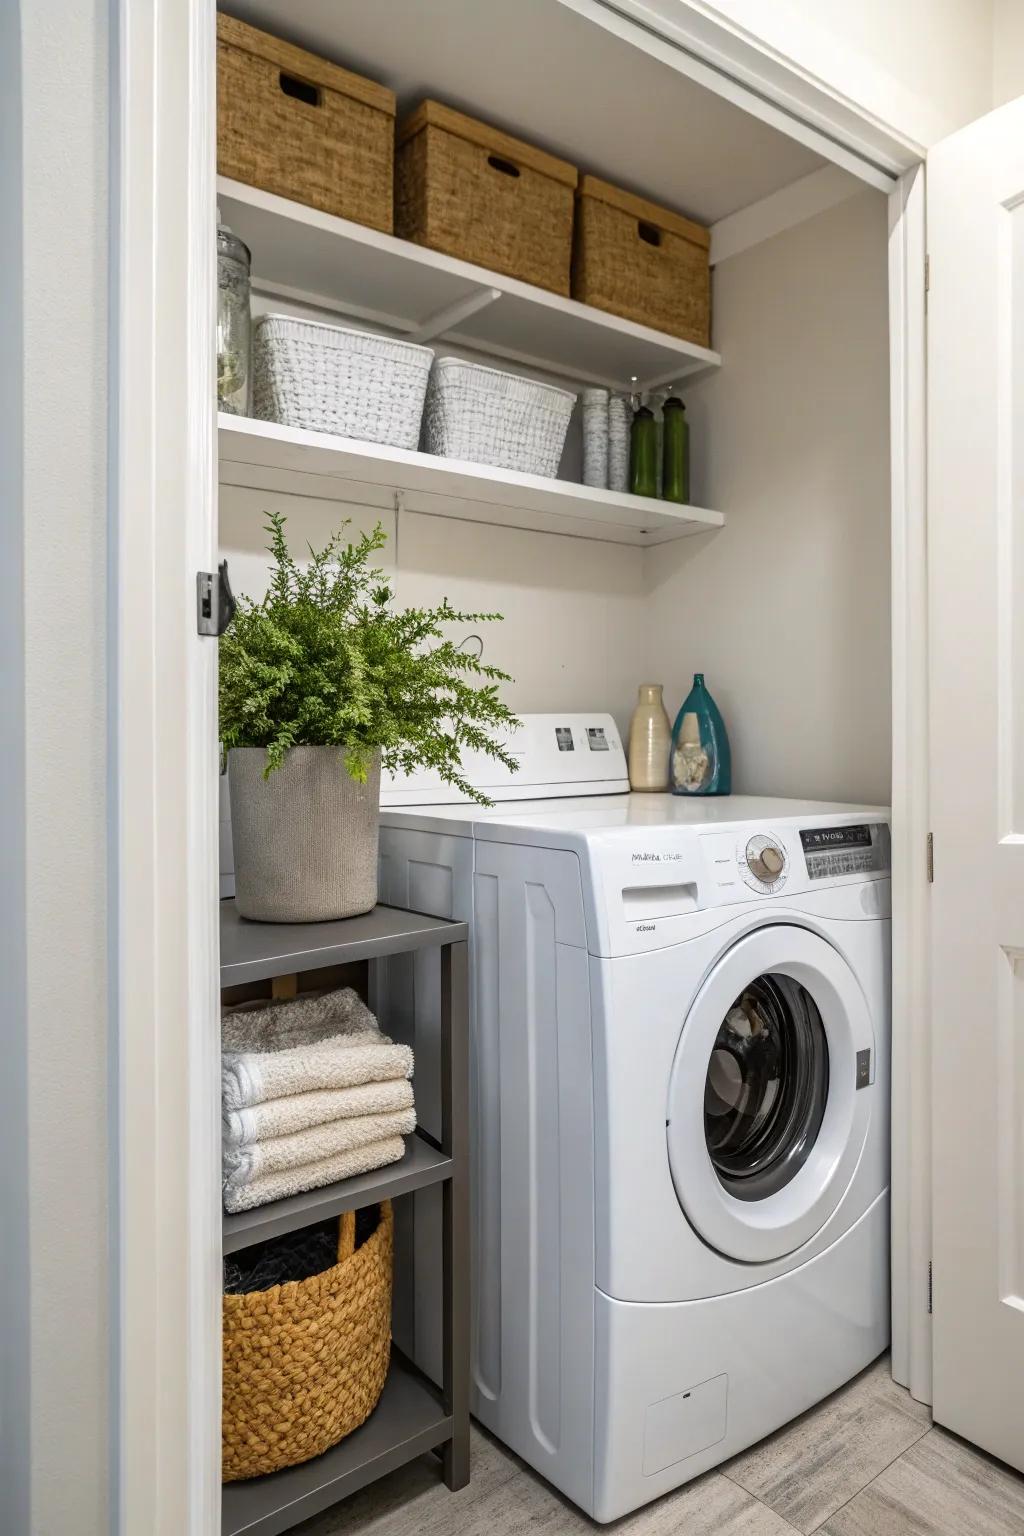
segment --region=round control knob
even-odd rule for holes
[[[770,844],[762,850],[760,857],[760,863],[770,878],[775,878],[782,870],[784,863],[782,852],[775,846]]]
[[[767,886],[775,884],[783,874],[785,867],[785,856],[781,848],[767,838],[759,836],[750,840],[745,850],[747,867],[756,880]]]

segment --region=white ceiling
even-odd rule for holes
[[[226,0],[225,11],[389,85],[398,94],[400,115],[429,95],[565,157],[578,166],[710,225],[823,165],[821,157],[573,12],[557,0]]]

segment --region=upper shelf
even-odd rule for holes
[[[641,390],[667,384],[720,364],[717,353],[519,281],[222,177],[218,179],[218,204],[222,218],[252,250],[254,287],[400,332],[414,341],[444,340],[579,381],[627,390],[634,376]]]
[[[377,959],[393,954],[444,946],[467,939],[466,925],[378,903],[369,913],[342,920],[304,923],[253,923],[240,916],[234,901],[224,900],[220,906],[220,985],[225,987],[323,967]]]
[[[219,417],[220,482],[285,493],[306,494],[384,509],[393,507],[398,493],[406,510],[522,529],[555,532],[634,545],[653,545],[721,526],[725,520],[721,512],[584,486],[575,483],[315,432],[222,413]]]

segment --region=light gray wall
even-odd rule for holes
[[[16,1295],[6,1286],[0,1316],[21,1331],[14,1377],[4,1387],[3,1407],[24,1408],[26,1354],[31,1374],[29,1446],[23,1425],[13,1441],[18,1462],[13,1493],[0,1489],[0,1528],[5,1536],[99,1536],[109,1530],[109,1412],[107,817],[107,378],[109,17],[107,0],[78,0],[76,4],[21,0],[20,74],[24,369],[20,444],[14,438],[16,415],[1,409],[4,463],[20,463],[22,518],[4,516],[5,555],[20,535],[20,560],[2,561],[5,737],[4,822],[15,823],[22,792],[25,876],[16,827],[3,832],[5,858],[14,851],[14,881],[4,883],[0,943],[23,935],[24,1005],[14,1014],[15,1062],[13,1082],[5,1055],[2,1090],[17,1099],[27,1120],[28,1288],[25,1288],[24,1233],[5,1225],[10,1202],[5,1200],[2,1249],[8,1264],[22,1262]],[[10,115],[19,53],[12,34],[18,5],[0,6],[4,113]],[[6,131],[2,135],[4,209],[12,209],[16,146]],[[18,964],[4,965],[5,1013],[17,991]],[[11,355],[0,362],[5,406],[11,390]],[[4,305],[17,286],[4,260]],[[5,1135],[19,1137],[19,1108],[16,1102]],[[0,241],[11,240],[10,216],[2,220]],[[29,1476],[31,1513],[26,1524],[25,1473]],[[18,509],[17,486],[4,509]]]
[[[693,500],[726,512],[725,528],[645,552],[650,589],[648,651],[651,676],[665,683],[669,711],[676,709],[700,670],[727,721],[733,753],[733,788],[742,792],[887,804],[890,791],[890,541],[887,207],[883,195],[868,191],[721,264],[714,273],[714,342],[725,360],[714,374],[681,392],[689,411],[693,460]]]
[[[20,32],[18,6],[0,5],[0,204],[7,212],[0,224],[0,331],[5,355],[0,355],[0,717],[5,745],[3,791],[0,797],[0,967],[8,1027],[0,1030],[5,1053],[0,1082],[0,1330],[0,1531],[16,1536],[28,1529],[30,1494],[29,1459],[29,1269],[27,1059],[25,938],[25,826],[23,564],[21,508],[22,429],[21,154]]]

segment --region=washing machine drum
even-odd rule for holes
[[[874,1048],[872,1024],[862,989],[844,958],[822,937],[797,926],[771,925],[744,936],[720,958],[694,1000],[682,1029],[671,1076],[667,1116],[669,1160],[676,1192],[686,1216],[702,1238],[722,1254],[748,1263],[781,1258],[811,1240],[836,1210],[850,1184],[864,1146],[871,1115]]]

